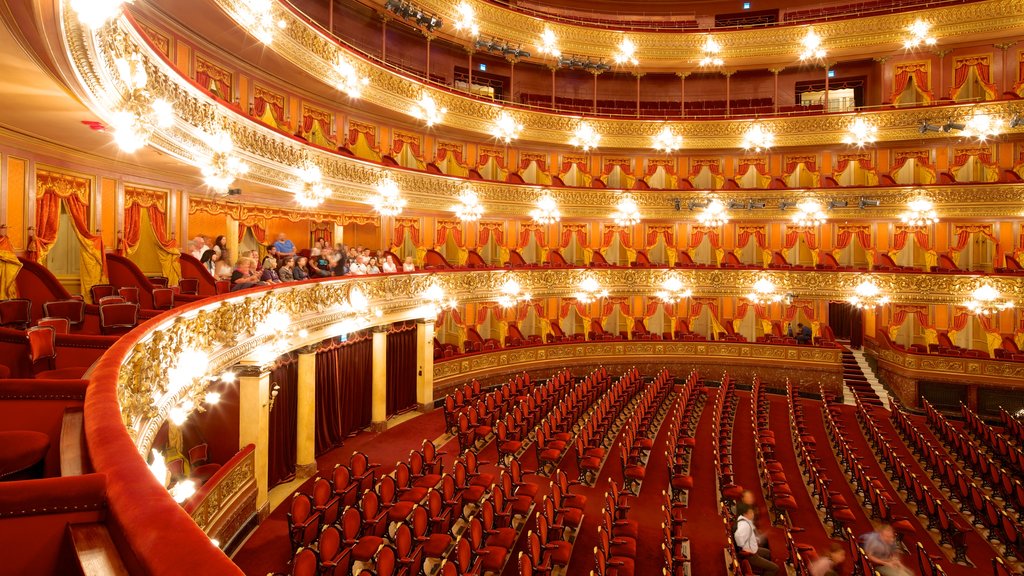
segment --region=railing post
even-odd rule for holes
[[[257,365],[241,365],[234,370],[238,377],[239,397],[239,450],[250,444],[255,444],[254,471],[257,487],[256,506],[260,522],[269,514],[268,488],[270,372]]]
[[[308,347],[298,350],[297,406],[296,429],[296,478],[304,478],[312,476],[317,470],[315,455],[316,405],[316,356],[314,347]]]
[[[372,334],[372,396],[371,429],[375,431],[382,431],[386,429],[387,423],[387,326],[374,327]]]
[[[434,319],[419,319],[417,323],[417,353],[418,357],[417,368],[417,404],[421,412],[428,412],[432,410],[434,401],[433,390],[433,353]]]

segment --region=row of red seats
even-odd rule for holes
[[[457,415],[458,424],[457,437],[461,451],[476,450],[490,442],[494,424],[509,415],[513,416],[516,425],[530,431],[547,416],[557,403],[569,392],[571,376],[567,370],[556,374],[546,381],[538,383],[531,387],[504,386],[496,391],[485,394],[482,400]]]
[[[743,487],[735,483],[732,461],[732,442],[733,426],[738,400],[735,393],[735,384],[727,374],[723,374],[719,390],[714,399],[712,422],[712,427],[716,440],[717,445],[714,451],[716,474],[718,485],[719,499],[722,503],[739,499],[743,492]],[[731,530],[726,530],[731,534]]]
[[[775,436],[769,425],[770,404],[759,377],[755,376],[752,383],[751,399],[752,403],[751,419],[752,429],[756,432],[755,453],[763,493],[775,517],[789,525],[791,521],[790,511],[796,509],[798,505],[792,493],[791,481],[781,463],[775,459]]]
[[[646,465],[654,444],[654,438],[667,411],[665,402],[672,388],[668,371],[663,368],[655,377],[653,382],[638,394],[631,413],[622,429],[621,435],[622,439],[619,452],[624,488],[637,496],[646,476]]]
[[[1017,417],[1017,416],[1000,407],[1000,418],[1004,426],[1004,431],[1012,436],[1014,441],[1019,444],[1024,441],[1024,425]]]
[[[694,444],[693,431],[701,413],[695,407],[703,396],[698,373],[692,370],[679,392],[675,405],[670,411],[668,424],[668,448],[666,455],[669,483],[669,490],[663,491],[662,516],[663,541],[662,546],[664,564],[663,571],[668,576],[685,576],[688,571],[689,559],[687,555],[688,540],[683,534],[683,527],[686,521],[683,515],[687,507],[686,501],[689,490],[693,487],[693,479],[690,473],[690,460]]]
[[[1024,453],[1019,446],[1014,445],[982,420],[977,414],[961,403],[961,413],[965,420],[967,430],[995,455],[1001,461],[1012,469],[1015,479],[1019,479],[1024,471]]]
[[[630,507],[629,500],[632,495],[628,490],[620,490],[616,482],[611,481],[609,489],[605,494],[605,503],[602,509],[602,524],[598,529],[598,546],[594,547],[595,569],[590,573],[599,576],[631,576],[635,574],[635,562],[639,529],[639,522],[627,518]]]
[[[620,416],[640,387],[641,382],[633,368],[613,383],[598,400],[594,409],[590,414],[574,445],[579,472],[579,481],[589,486],[594,486],[608,454],[608,450],[620,428]]]
[[[545,496],[536,518],[536,532],[530,530],[527,535],[527,551],[519,555],[519,576],[532,576],[535,570],[538,574],[549,574],[557,568],[564,570],[570,560],[573,542],[582,520],[583,513],[587,500],[586,496],[570,493],[570,486],[577,484],[570,481],[564,471],[558,470],[555,475],[555,479],[550,485],[550,496]],[[535,484],[530,488],[538,488]]]

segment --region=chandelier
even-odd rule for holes
[[[623,37],[613,58],[617,64],[625,64],[627,63],[636,66],[640,63],[635,56],[636,48],[635,44],[627,37]]]
[[[822,206],[818,201],[811,199],[806,199],[797,204],[797,212],[791,217],[792,227],[800,229],[806,229],[815,227],[827,222],[827,217]]]
[[[801,42],[802,50],[799,55],[800,61],[813,60],[822,60],[826,55],[826,51],[822,46],[822,38],[810,27]]]
[[[572,137],[569,141],[570,145],[581,148],[584,152],[588,152],[592,149],[597,148],[601,139],[601,135],[595,131],[593,127],[586,121],[582,121],[576,128]]]
[[[431,313],[435,317],[442,311],[448,309],[454,309],[457,305],[457,300],[454,298],[448,298],[445,293],[443,288],[437,283],[432,284],[422,292],[421,296],[426,302],[428,308],[427,313]]]
[[[88,27],[94,29],[102,26],[119,15],[125,0],[70,0],[70,7],[75,12],[79,22]]]
[[[764,305],[781,302],[785,296],[777,293],[775,284],[768,278],[762,277],[753,284],[751,292],[746,295],[747,300],[756,305]]]
[[[875,143],[877,136],[877,127],[867,121],[861,117],[855,117],[847,129],[847,134],[843,137],[843,142],[848,145],[854,145],[858,147],[863,147],[868,144]]]
[[[697,221],[701,226],[709,228],[718,228],[728,223],[730,216],[724,203],[717,199],[712,199],[697,217]]]
[[[518,138],[520,133],[523,129],[523,125],[516,121],[514,117],[506,111],[502,111],[495,120],[490,133],[497,139],[507,144]]]
[[[930,33],[931,24],[927,22],[917,18],[907,29],[911,36],[904,41],[904,48],[909,50],[924,46],[934,46],[938,41]]]
[[[439,106],[436,102],[428,93],[424,92],[420,97],[418,101],[414,103],[409,114],[418,119],[424,121],[427,127],[431,127],[435,124],[440,123],[447,111],[446,107]]]
[[[270,0],[244,0],[241,4],[238,17],[239,23],[263,44],[268,45],[272,43],[276,30],[286,28],[286,22],[282,19],[275,20],[272,13],[274,1]]]
[[[295,198],[299,205],[305,208],[312,208],[321,205],[332,193],[331,189],[323,184],[321,169],[315,164],[308,160],[299,170],[299,178],[300,182],[299,186],[295,191]]]
[[[720,67],[724,64],[724,60],[719,55],[723,47],[717,42],[713,36],[708,35],[705,39],[702,49],[703,56],[697,64],[701,67]]]
[[[560,214],[556,200],[548,190],[544,190],[538,199],[535,208],[528,213],[536,224],[546,225],[560,221]]]
[[[128,89],[127,99],[114,110],[110,120],[110,125],[114,132],[114,139],[119,148],[126,153],[132,153],[145,146],[158,128],[169,128],[174,122],[174,109],[168,100],[154,97],[147,89],[148,79],[144,64],[139,54],[135,53],[127,58],[119,58],[115,63],[121,78],[126,84]]]
[[[635,200],[632,196],[626,194],[620,198],[616,206],[616,210],[611,216],[616,225],[624,227],[632,226],[640,222],[642,218]]]
[[[962,304],[973,314],[981,316],[988,316],[1014,307],[1014,302],[1003,298],[998,290],[990,284],[986,282],[974,290],[971,295],[971,299]]]
[[[376,194],[372,199],[373,206],[375,211],[382,216],[397,216],[401,214],[406,204],[406,200],[401,197],[398,184],[391,178],[390,174],[385,172],[377,181],[375,185]]]
[[[459,198],[459,204],[454,205],[452,209],[455,213],[456,217],[461,221],[476,221],[482,216],[483,208],[480,204],[478,196],[471,186],[467,184],[463,186]]]
[[[518,304],[519,302],[530,301],[531,295],[522,291],[520,283],[514,278],[510,278],[500,288],[501,294],[497,299],[497,303],[504,308],[509,308]]]
[[[972,137],[981,142],[985,142],[990,138],[998,137],[1002,132],[1005,126],[1005,120],[983,113],[975,113],[964,120],[964,128],[959,135],[966,137]]]
[[[889,303],[889,298],[881,294],[880,288],[870,279],[865,279],[854,287],[854,294],[847,299],[849,303],[859,309],[875,308]]]
[[[939,220],[933,204],[931,201],[923,197],[918,197],[908,202],[908,210],[900,213],[900,220],[905,224],[910,227],[919,229],[937,223]],[[920,193],[924,190],[918,190]]]
[[[369,85],[369,78],[360,75],[358,71],[352,63],[346,59],[339,57],[339,60],[333,65],[334,83],[337,89],[351,98],[359,98],[364,87]]]
[[[655,296],[663,302],[667,304],[674,304],[684,299],[692,296],[692,291],[685,287],[681,279],[674,275],[671,275],[662,282],[662,289],[655,292]]]
[[[575,299],[582,304],[589,304],[594,302],[601,298],[606,298],[609,294],[608,289],[603,289],[595,278],[589,276],[580,281],[579,289],[574,295]]]
[[[211,155],[207,163],[200,166],[201,172],[208,187],[220,194],[227,194],[230,185],[239,177],[247,173],[249,169],[248,165],[233,153],[234,147],[230,134],[225,129],[219,129],[212,133],[204,133],[202,137],[211,151]]]
[[[757,153],[768,150],[773,147],[775,140],[775,134],[759,123],[753,123],[745,133],[741,145],[745,150]]]
[[[467,31],[471,37],[476,37],[479,35],[479,27],[475,19],[475,10],[467,2],[463,1],[456,6],[456,15],[453,24],[457,31]]]
[[[561,56],[561,52],[557,47],[557,38],[554,32],[549,28],[545,27],[541,35],[541,40],[538,46],[538,52],[542,54],[557,58]]]
[[[682,136],[672,131],[670,127],[666,125],[653,137],[652,147],[664,153],[669,154],[682,147],[683,140]]]

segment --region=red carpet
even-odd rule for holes
[[[686,515],[688,522],[686,531],[690,541],[690,545],[692,574],[703,576],[726,576],[726,570],[723,550],[726,545],[725,533],[719,511],[714,463],[714,448],[718,444],[712,427],[713,413],[712,402],[709,398],[705,402],[701,417],[696,427],[694,452],[691,457],[691,474],[694,480],[694,488],[689,492],[688,509]],[[718,389],[708,389],[708,395],[718,394]]]

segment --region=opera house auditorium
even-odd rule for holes
[[[1022,576],[1024,565],[1024,0],[7,0],[0,10],[0,576],[534,576]]]

